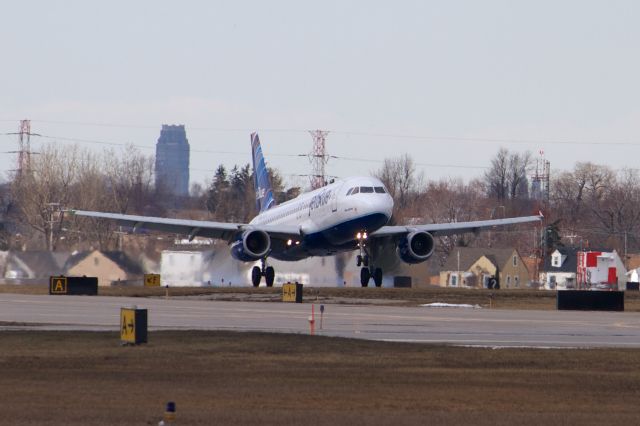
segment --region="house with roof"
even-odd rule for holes
[[[142,280],[144,272],[139,263],[135,261],[122,251],[106,251],[92,250],[92,251],[73,252],[66,262],[63,269],[65,275],[72,276],[85,276],[98,277],[98,286],[109,286],[123,281],[136,280]]]
[[[574,248],[563,247],[557,249],[545,258],[544,265],[540,277],[540,281],[543,285],[543,289],[556,290],[577,289],[577,255],[578,249]]]
[[[37,251],[11,251],[7,254],[4,272],[4,279],[26,281],[47,278],[51,276],[60,275],[65,272],[64,266],[71,254],[65,252]]]
[[[440,287],[486,288],[526,288],[530,280],[529,271],[519,252],[515,249],[479,248],[457,247],[448,257],[440,273]]]
[[[540,278],[544,289],[555,290],[584,289],[617,289],[622,288],[626,282],[627,271],[621,259],[616,250],[606,249],[582,249],[561,247],[557,249],[546,258]]]
[[[626,258],[626,265],[629,271],[640,268],[640,253],[627,253]]]

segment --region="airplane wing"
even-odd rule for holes
[[[280,239],[297,238],[301,236],[300,229],[294,226],[278,225],[255,225],[240,223],[230,223],[196,220],[176,219],[100,212],[77,210],[68,210],[72,215],[112,220],[122,226],[132,227],[133,232],[143,229],[187,235],[192,239],[197,236],[221,239],[229,241],[235,238],[238,233],[246,230],[257,229],[265,231],[272,237]]]
[[[537,216],[530,216],[509,218],[478,221],[429,224],[398,226],[385,226],[368,235],[373,238],[403,236],[412,232],[422,231],[427,232],[435,236],[445,236],[470,232],[478,232],[484,229],[499,226],[518,224],[524,223],[539,222],[544,218],[541,214]]]

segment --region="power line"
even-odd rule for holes
[[[467,143],[472,142],[515,144],[529,144],[582,145],[633,146],[640,146],[640,142],[612,140],[608,141],[597,140],[593,141],[579,140],[512,138],[466,137],[446,135],[416,135],[396,133],[383,133],[348,130],[329,130],[332,134],[348,136],[402,139],[427,140]],[[157,129],[157,125],[89,122],[42,120],[30,120],[34,122],[49,124],[70,125],[94,127],[124,128]],[[250,133],[257,129],[239,128],[201,127],[190,127],[189,131],[205,131],[231,133],[237,132]],[[278,133],[308,133],[307,129],[283,128],[263,128],[259,131]],[[7,122],[16,120],[0,120],[0,122]]]
[[[498,143],[521,144],[549,144],[582,145],[602,145],[633,146],[640,146],[640,142],[604,141],[557,140],[533,139],[507,138],[495,138],[473,137],[440,136],[422,135],[389,134],[383,133],[353,132],[354,131],[332,131],[332,133],[341,134],[351,136],[361,136],[386,138],[405,139],[428,140],[443,140],[453,142],[483,142]]]
[[[131,146],[142,149],[149,150],[154,150],[156,146],[136,144],[128,142],[120,142],[100,140],[71,137],[47,135],[43,134],[31,134],[31,136],[54,141],[58,140],[70,142],[94,144],[112,146]],[[415,163],[416,166],[424,167],[443,168],[476,169],[486,169],[489,167],[481,166],[477,166],[454,164]],[[198,153],[206,153],[220,155],[236,155],[246,157],[247,153],[238,151],[211,150],[201,149],[191,149],[191,152]],[[347,161],[356,162],[363,162],[380,164],[384,163],[384,160],[332,155],[331,158]],[[273,157],[296,158],[300,156],[299,154],[270,153],[268,157]]]

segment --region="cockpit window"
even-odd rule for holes
[[[347,196],[351,195],[354,189],[355,188],[350,188],[346,194]]]
[[[362,186],[364,187],[360,187],[360,192],[363,193],[373,193],[374,191],[373,187],[366,187]]]
[[[374,188],[376,193],[386,193],[385,189],[383,188],[385,187],[378,186]]]
[[[352,188],[352,193],[351,193],[352,195],[355,194],[359,193],[359,187],[356,187]]]

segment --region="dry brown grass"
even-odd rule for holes
[[[477,304],[488,308],[491,296],[493,309],[528,309],[543,310],[556,309],[556,293],[552,291],[510,290],[456,289],[435,287],[424,289],[365,288],[346,288],[304,287],[304,301],[320,301],[326,303],[353,303],[356,299],[361,303],[387,301],[393,301],[395,305],[410,306],[436,302]],[[214,298],[218,300],[244,300],[281,301],[281,288],[267,288],[231,287],[227,288],[205,287],[178,287],[170,289],[170,297],[200,296]],[[99,287],[99,294],[104,296],[157,297],[165,295],[166,288],[124,287]],[[0,285],[0,293],[43,294],[48,294],[48,286],[44,285]],[[625,292],[625,311],[640,312],[640,292]]]
[[[637,402],[640,395],[640,350],[545,350],[464,348],[376,342],[299,335],[217,332],[157,332],[150,335],[150,343],[136,347],[121,347],[114,333],[28,332],[0,332],[0,379],[2,395],[2,425],[127,425],[156,424],[161,419],[166,401],[176,401],[179,424],[198,425],[229,424],[364,424],[548,424],[639,424],[640,418]]]

